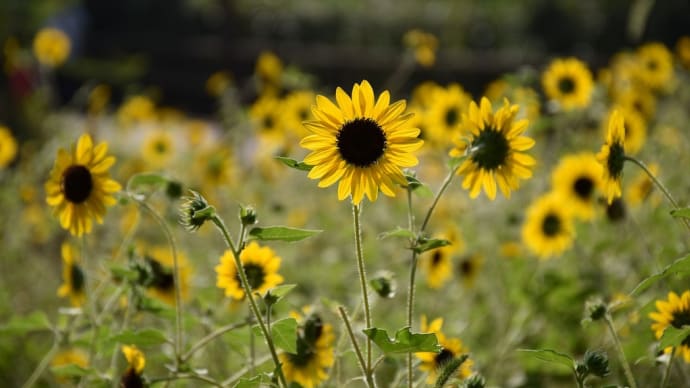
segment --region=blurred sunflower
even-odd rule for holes
[[[252,105],[249,111],[249,115],[256,133],[261,143],[280,147],[284,142],[285,134],[282,116],[282,101],[272,96],[263,96]]]
[[[240,254],[240,259],[243,265],[245,274],[250,287],[252,291],[262,294],[283,282],[283,277],[277,273],[281,263],[281,259],[270,247],[261,247],[257,243],[252,241]],[[227,250],[220,259],[220,264],[215,267],[217,275],[217,287],[225,290],[225,295],[236,300],[242,300],[245,296],[240,277],[236,267],[234,258],[231,250]]]
[[[282,117],[284,128],[289,131],[295,136],[301,138],[309,134],[301,123],[308,120],[313,120],[314,118],[311,112],[311,106],[314,100],[315,95],[312,91],[304,90],[294,91],[287,95],[283,102]]]
[[[575,109],[586,108],[590,102],[593,90],[593,82],[591,72],[585,63],[575,58],[554,59],[542,75],[542,86],[547,97],[558,102],[563,110],[568,111]]]
[[[676,45],[676,52],[678,59],[682,65],[686,68],[690,68],[690,36],[683,36],[678,39]]]
[[[120,388],[137,388],[146,386],[146,385],[142,376],[146,361],[144,354],[134,345],[123,345],[121,350],[127,361],[128,366],[124,374],[121,376],[120,383]]]
[[[75,365],[85,369],[89,366],[88,355],[82,350],[75,348],[69,348],[57,352],[53,357],[50,363],[52,368],[71,365]],[[66,384],[70,382],[70,379],[62,377],[58,377],[57,380],[59,383]],[[71,382],[75,382],[79,378],[74,377]]]
[[[642,147],[646,141],[647,137],[647,124],[641,114],[634,110],[624,108],[620,106],[611,108],[607,114],[606,118],[601,123],[609,123],[613,111],[616,110],[620,113],[623,119],[624,132],[625,138],[624,143],[626,154],[632,155],[638,152]],[[608,127],[603,127],[603,132],[607,131]]]
[[[437,318],[427,325],[427,317],[423,315],[421,318],[421,333],[434,333],[442,349],[439,353],[427,352],[423,352],[415,353],[415,356],[421,361],[420,370],[428,373],[427,384],[434,384],[439,373],[443,368],[447,362],[461,355],[469,352],[460,339],[446,337],[442,331],[443,318]],[[469,377],[472,373],[472,367],[474,363],[469,357],[458,369],[456,376],[463,379]]]
[[[637,74],[641,81],[652,89],[657,90],[664,89],[669,85],[673,78],[673,60],[672,55],[668,48],[661,43],[656,42],[652,42],[639,47],[636,52],[636,56],[640,64],[637,69]]]
[[[331,325],[323,322],[318,314],[308,311],[306,318],[298,313],[292,311],[291,316],[298,320],[297,353],[282,353],[278,356],[282,364],[283,372],[287,381],[297,383],[304,388],[313,388],[328,378],[328,369],[333,366],[335,360],[334,353],[334,344],[335,336]]]
[[[609,205],[616,198],[621,196],[621,183],[624,164],[626,155],[625,152],[625,135],[624,118],[622,114],[615,109],[609,116],[608,123],[608,131],[605,143],[596,157],[599,162],[603,167],[603,177],[604,191]]]
[[[431,33],[418,29],[413,29],[408,31],[407,31],[403,37],[403,44],[413,50],[415,61],[423,67],[430,67],[435,63],[436,57],[436,51],[438,47],[438,39]]]
[[[120,184],[110,178],[109,169],[115,162],[115,157],[107,155],[108,144],[103,142],[94,147],[92,140],[88,134],[83,134],[71,152],[60,149],[48,180],[45,185],[47,203],[52,206],[54,215],[58,217],[63,228],[69,230],[72,235],[79,236],[92,231],[92,217],[101,224],[106,211],[106,206],[113,206],[117,200],[111,195],[121,189]]]
[[[111,89],[109,85],[103,84],[98,84],[89,92],[87,104],[87,110],[90,115],[98,115],[104,112],[110,100],[111,96]]]
[[[639,206],[650,196],[654,188],[654,183],[646,172],[640,171],[636,177],[632,179],[626,191],[626,196],[627,202],[632,206]],[[649,165],[648,168],[653,175],[657,176],[659,169],[659,165],[655,163]]]
[[[50,67],[57,67],[63,64],[67,59],[71,50],[71,42],[68,36],[61,30],[54,28],[43,28],[35,35],[33,43],[33,51],[36,58],[42,65]]]
[[[426,281],[428,286],[433,289],[439,289],[453,276],[453,267],[452,265],[453,255],[463,249],[464,243],[461,238],[458,229],[453,225],[449,225],[443,234],[438,237],[448,240],[451,244],[426,252],[422,257],[420,263],[425,271],[426,275]]]
[[[594,216],[596,201],[596,192],[602,188],[602,176],[603,172],[602,167],[597,160],[595,154],[584,152],[586,153],[572,154],[562,157],[558,164],[554,169],[552,175],[552,186],[554,190],[563,196],[565,205],[567,203],[573,213],[573,215],[581,219],[588,220]]]
[[[685,291],[680,297],[674,292],[669,292],[667,300],[657,300],[655,304],[658,311],[649,313],[649,317],[654,321],[651,326],[657,339],[660,339],[667,328],[672,326],[677,329],[681,329],[686,325],[690,325],[690,291]],[[676,349],[676,354],[681,354],[686,363],[690,363],[690,337],[686,337]],[[664,353],[670,353],[672,349],[670,346],[664,349]]]
[[[211,96],[216,98],[220,97],[229,89],[232,84],[232,78],[231,74],[227,71],[216,71],[208,77],[205,83],[205,89],[207,93]]]
[[[435,89],[433,96],[425,115],[424,114],[425,122],[424,127],[426,128],[425,137],[429,140],[429,144],[436,148],[445,149],[449,143],[449,139],[454,137],[460,132],[462,123],[462,116],[467,110],[472,97],[458,84],[452,84],[444,88],[439,88]]]
[[[68,242],[64,242],[61,247],[61,252],[63,264],[62,274],[63,284],[57,289],[57,295],[61,297],[69,297],[72,306],[79,307],[83,305],[86,299],[85,290],[85,275],[80,265],[80,260],[75,247]]]
[[[522,229],[522,238],[524,243],[531,251],[542,259],[547,259],[553,256],[559,255],[572,246],[575,234],[571,213],[567,207],[567,203],[562,196],[557,193],[552,192],[537,199],[530,205],[526,211],[526,217]]]
[[[503,79],[498,79],[491,82],[486,88],[484,95],[493,103],[499,103],[505,98],[516,103],[521,108],[516,118],[526,119],[531,122],[539,118],[541,106],[540,102],[540,98],[537,92],[533,88],[520,86],[512,87],[508,82]]]
[[[231,154],[230,148],[222,143],[207,150],[203,151],[194,163],[196,174],[196,178],[200,180],[201,192],[210,193],[215,190],[224,188],[235,180],[236,172],[236,165],[234,159]]]
[[[413,89],[411,94],[410,107],[418,108],[422,110],[426,110],[432,106],[434,100],[435,94],[438,90],[442,90],[445,89],[434,81],[425,81],[416,85]]]
[[[478,275],[483,264],[483,260],[482,256],[475,254],[469,254],[462,257],[459,261],[456,267],[459,276],[462,284],[465,288],[470,288],[474,287],[475,282]]]
[[[455,157],[468,156],[457,170],[457,175],[466,175],[461,186],[465,189],[470,189],[470,198],[476,198],[483,187],[487,195],[491,200],[495,199],[497,182],[500,189],[505,197],[510,197],[511,190],[516,190],[519,186],[519,179],[529,179],[532,175],[531,169],[536,163],[535,159],[523,152],[533,147],[535,141],[528,137],[520,135],[527,129],[528,123],[525,119],[514,122],[515,117],[519,109],[518,105],[511,105],[507,99],[503,100],[505,104],[494,113],[491,103],[487,98],[483,97],[479,107],[473,100],[470,104],[468,113],[463,116],[463,129],[471,138],[467,140],[457,136],[454,140],[456,147],[450,151],[450,156]]]
[[[268,51],[264,51],[258,56],[255,67],[255,72],[259,85],[259,89],[262,95],[277,95],[281,87],[283,70],[283,64],[279,57],[272,52]]]
[[[371,85],[365,80],[360,84],[354,84],[351,97],[339,86],[336,91],[337,105],[327,98],[320,95],[316,97],[316,105],[311,110],[317,120],[307,121],[303,124],[312,134],[302,139],[301,146],[312,151],[303,161],[314,167],[307,176],[312,179],[320,179],[318,187],[327,187],[339,180],[338,197],[342,201],[350,195],[354,204],[358,205],[365,194],[372,203],[377,199],[379,190],[388,196],[395,196],[394,184],[407,185],[401,168],[415,166],[419,160],[412,154],[422,146],[423,141],[417,138],[420,129],[410,127],[408,121],[410,115],[404,113],[406,105],[404,99],[390,105],[390,95],[388,91],[383,91],[376,101]]]
[[[167,130],[157,129],[159,130],[150,131],[144,140],[141,150],[143,161],[151,168],[158,169],[167,165],[172,158],[175,152],[175,147],[172,135]]]
[[[641,86],[627,88],[619,93],[615,97],[615,104],[620,105],[625,111],[633,111],[639,113],[645,120],[649,120],[653,118],[656,110],[656,98],[650,90]]]
[[[6,167],[15,159],[18,149],[18,145],[16,140],[9,129],[3,126],[0,126],[0,171]]]
[[[143,257],[147,267],[147,278],[145,284],[149,293],[154,297],[170,305],[175,305],[175,280],[173,272],[174,261],[171,250],[168,246],[155,246],[142,248]],[[183,301],[188,299],[191,280],[191,268],[188,260],[185,254],[177,250],[178,270],[180,285],[180,296]]]
[[[119,108],[116,114],[119,122],[122,126],[127,127],[141,122],[150,121],[156,118],[155,104],[153,102],[149,97],[142,95],[135,95],[128,98]]]

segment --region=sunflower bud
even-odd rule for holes
[[[471,376],[465,381],[464,386],[466,388],[483,388],[486,386],[486,382],[483,376],[482,376],[478,374],[474,374]]]
[[[586,303],[585,308],[585,315],[586,315],[585,319],[590,319],[593,321],[603,319],[608,310],[607,305],[603,301],[599,299],[594,299],[596,300],[591,300]]]
[[[240,212],[239,216],[243,226],[247,226],[252,225],[257,223],[257,215],[256,211],[253,206],[249,205],[240,207]]]
[[[397,285],[392,273],[387,271],[382,271],[369,281],[372,287],[380,297],[385,298],[393,298],[395,295]]]
[[[173,200],[175,200],[181,197],[182,195],[183,187],[181,183],[177,181],[171,180],[170,180],[166,183],[165,192],[167,196],[167,197]]]
[[[604,377],[610,374],[609,361],[606,353],[602,351],[594,351],[586,350],[584,357],[584,363],[590,373],[596,376],[600,377]]]
[[[191,195],[183,198],[183,202],[180,209],[180,224],[186,228],[189,232],[194,232],[200,228],[205,222],[212,219],[215,215],[215,209],[213,206],[209,205],[205,198],[198,193],[192,190],[190,190]]]

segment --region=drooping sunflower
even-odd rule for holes
[[[247,280],[253,292],[263,294],[267,291],[283,282],[283,277],[277,273],[280,266],[281,260],[270,247],[261,247],[258,243],[252,241],[240,254],[240,259],[242,263]],[[217,275],[217,287],[225,290],[225,295],[236,300],[242,300],[245,296],[240,277],[236,266],[232,251],[228,249],[220,259],[220,264],[215,267]]]
[[[86,300],[85,289],[85,275],[79,263],[79,257],[74,246],[68,242],[64,242],[61,247],[61,252],[63,264],[62,276],[63,278],[63,284],[57,289],[57,295],[61,297],[69,297],[72,306],[77,307],[82,306]]]
[[[542,259],[546,259],[562,253],[566,250],[571,247],[574,240],[575,233],[571,214],[568,209],[564,197],[554,191],[539,198],[530,205],[526,211],[526,217],[522,229],[522,237],[523,241],[530,251],[537,255]]]
[[[595,215],[596,195],[597,191],[601,190],[602,184],[602,176],[603,172],[601,164],[597,161],[596,156],[592,153],[580,153],[578,154],[572,154],[562,157],[558,164],[554,169],[552,175],[552,186],[554,190],[562,195],[566,204],[571,208],[574,216],[584,220],[589,220]]]
[[[142,145],[141,153],[143,159],[150,168],[161,168],[167,165],[172,158],[175,152],[175,147],[173,137],[169,132],[161,129],[150,132],[147,136]]]
[[[653,42],[640,46],[636,52],[636,56],[639,62],[637,70],[637,74],[640,80],[652,89],[657,90],[663,89],[668,86],[673,78],[674,71],[673,66],[673,58],[669,49],[661,43]]]
[[[680,329],[685,325],[690,325],[690,289],[679,296],[674,292],[669,292],[667,300],[657,300],[655,304],[658,311],[650,312],[649,316],[654,322],[651,327],[657,339],[661,338],[666,328],[671,327]],[[690,337],[686,337],[676,349],[676,354],[682,355],[686,363],[690,363]],[[670,346],[664,349],[664,353],[670,353],[672,349]]]
[[[331,324],[323,323],[318,313],[310,312],[305,316],[294,312],[290,315],[298,321],[297,353],[282,353],[278,356],[282,364],[283,372],[287,381],[297,383],[304,388],[314,388],[328,378],[328,369],[332,367],[335,361],[333,345],[335,338]]]
[[[143,377],[142,376],[146,361],[144,354],[134,345],[124,345],[121,349],[123,354],[127,360],[128,366],[125,372],[121,377],[120,382],[120,387],[125,388],[137,388],[145,386]]]
[[[302,139],[301,146],[312,151],[305,159],[305,163],[314,166],[307,176],[312,179],[320,179],[318,187],[327,187],[339,180],[338,197],[342,201],[350,195],[354,204],[358,206],[365,194],[372,203],[377,199],[379,190],[388,196],[395,196],[394,188],[395,184],[406,185],[401,168],[415,166],[419,160],[412,154],[422,146],[423,141],[417,138],[420,129],[410,127],[407,122],[411,115],[403,114],[406,104],[404,99],[391,104],[389,91],[383,91],[376,101],[371,85],[365,80],[360,84],[354,83],[351,98],[342,88],[337,88],[336,95],[337,105],[327,98],[320,95],[316,97],[316,104],[311,110],[317,120],[304,122],[305,126],[312,134]]]
[[[120,184],[110,178],[109,169],[115,162],[115,157],[107,155],[107,143],[103,142],[94,147],[91,137],[87,134],[83,134],[79,139],[76,145],[71,152],[60,149],[48,180],[45,185],[47,203],[53,207],[53,212],[59,219],[61,226],[77,237],[92,231],[92,217],[101,224],[106,211],[106,206],[113,206],[117,200],[111,195],[121,189]]]
[[[13,161],[16,156],[18,147],[17,142],[8,128],[0,125],[0,170],[6,167]]]
[[[415,353],[415,356],[421,361],[420,370],[428,373],[427,380],[427,384],[433,384],[436,380],[438,374],[443,368],[447,362],[461,355],[469,352],[460,339],[446,337],[442,331],[443,318],[438,318],[427,324],[427,317],[423,315],[421,318],[421,332],[426,333],[434,333],[442,349],[439,353],[427,352],[423,352]],[[458,369],[456,376],[462,379],[469,377],[472,373],[472,367],[475,363],[468,357]]]
[[[592,75],[586,64],[578,59],[574,58],[554,59],[542,75],[542,86],[547,97],[558,102],[563,110],[567,111],[584,108],[588,106],[590,102],[593,90],[593,84]]]
[[[599,163],[603,165],[603,178],[604,190],[609,204],[616,198],[621,196],[621,183],[623,170],[625,159],[625,131],[623,115],[616,110],[614,110],[609,117],[608,124],[608,130],[606,140],[600,151],[596,156]]]
[[[626,154],[632,155],[638,152],[642,147],[646,141],[647,137],[647,125],[643,116],[635,110],[627,109],[621,106],[616,106],[611,109],[602,123],[609,123],[612,114],[614,110],[617,110],[623,118],[623,123],[625,139],[624,142]],[[608,128],[602,126],[604,134],[607,132]]]
[[[426,281],[428,286],[433,289],[439,289],[453,276],[453,256],[463,249],[464,243],[461,238],[457,227],[450,225],[440,237],[451,242],[451,244],[426,252],[421,258],[420,263],[426,273]]]
[[[465,176],[461,186],[465,189],[470,189],[470,198],[476,198],[483,188],[487,195],[491,200],[495,199],[497,184],[504,196],[509,198],[512,190],[516,190],[519,186],[519,179],[529,179],[532,175],[531,169],[536,163],[535,159],[523,152],[533,147],[534,140],[526,136],[521,136],[528,126],[528,120],[513,121],[520,108],[516,105],[511,105],[507,99],[503,100],[505,104],[494,113],[490,101],[484,97],[481,101],[479,107],[473,100],[470,104],[467,114],[463,116],[463,130],[472,138],[468,141],[460,137],[454,139],[456,147],[450,151],[450,156],[455,157],[468,156],[458,169],[457,174]]]
[[[431,145],[442,150],[449,145],[448,139],[451,139],[460,132],[462,123],[462,116],[467,110],[472,97],[458,84],[452,84],[444,88],[439,87],[433,92],[431,101],[424,117],[425,121],[424,126],[426,130],[425,135]]]
[[[627,202],[632,206],[639,206],[646,200],[649,198],[654,188],[654,183],[645,171],[640,171],[637,176],[632,179],[626,191],[626,196]],[[659,171],[659,165],[655,163],[648,165],[648,168],[652,175],[657,176]]]
[[[170,305],[175,305],[175,280],[173,272],[174,261],[171,250],[168,246],[155,246],[151,247],[146,247],[142,249],[144,261],[148,267],[150,277],[147,281],[146,285],[149,293],[153,296],[165,302]],[[183,301],[188,299],[191,276],[191,268],[188,260],[184,252],[177,251],[178,270],[180,285],[180,296]]]
[[[42,28],[36,35],[33,42],[33,52],[39,62],[43,65],[50,67],[57,67],[63,64],[67,59],[71,50],[71,42],[68,36],[61,30],[54,28]]]

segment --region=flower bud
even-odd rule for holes
[[[180,224],[185,227],[188,231],[193,232],[197,230],[207,221],[212,219],[215,215],[215,209],[213,206],[209,205],[205,198],[198,193],[192,190],[190,190],[191,195],[183,198],[183,202],[180,209]]]

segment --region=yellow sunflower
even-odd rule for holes
[[[365,194],[371,202],[376,201],[379,190],[388,196],[395,196],[394,188],[395,184],[407,184],[400,168],[415,166],[419,160],[412,154],[422,146],[423,141],[417,138],[420,129],[410,127],[407,121],[411,115],[403,114],[407,103],[403,100],[390,104],[390,95],[388,91],[383,91],[376,101],[371,85],[365,80],[360,84],[354,83],[351,97],[342,89],[337,87],[336,94],[337,105],[327,98],[320,95],[316,97],[316,104],[311,110],[317,120],[304,122],[305,126],[312,134],[302,139],[301,146],[312,151],[305,159],[305,163],[314,166],[307,176],[312,179],[320,179],[318,187],[327,187],[339,180],[338,197],[342,201],[350,195],[354,204],[358,205]]]
[[[265,95],[256,101],[251,107],[249,111],[249,116],[252,122],[253,126],[260,141],[264,144],[279,146],[283,144],[284,140],[284,127],[282,117],[282,101],[270,95]]]
[[[451,244],[425,253],[421,258],[420,262],[426,273],[426,278],[427,284],[430,288],[435,289],[441,288],[453,275],[453,268],[452,263],[453,259],[453,255],[462,250],[464,243],[461,238],[457,227],[451,225],[447,227],[445,232],[438,237],[448,240]]]
[[[618,106],[611,108],[602,123],[609,123],[612,114],[614,110],[617,110],[623,118],[624,133],[625,137],[624,143],[626,154],[632,155],[638,152],[642,147],[646,141],[647,137],[647,125],[643,116],[635,110],[627,109],[621,106]],[[603,127],[603,132],[607,131],[608,127]]]
[[[61,251],[63,264],[63,272],[62,270],[63,284],[57,289],[57,295],[61,297],[69,297],[72,306],[77,307],[82,306],[86,300],[85,289],[85,275],[79,263],[79,258],[75,247],[68,242],[64,242],[61,247]]]
[[[470,288],[474,287],[475,282],[484,261],[482,256],[477,254],[469,254],[462,257],[459,261],[456,268],[460,278],[462,285],[466,288]]]
[[[220,97],[229,89],[232,84],[232,78],[231,74],[227,71],[217,71],[212,74],[208,78],[205,83],[205,89],[208,94],[213,97]]]
[[[421,361],[420,370],[428,373],[427,384],[434,384],[439,373],[443,368],[447,362],[461,355],[469,352],[460,339],[446,337],[442,331],[443,318],[437,318],[427,325],[427,317],[423,315],[421,318],[421,332],[426,333],[434,333],[442,349],[439,353],[425,352],[415,353],[415,356]],[[474,363],[469,357],[460,367],[457,372],[457,377],[463,379],[469,377],[472,373],[472,367]]]
[[[403,37],[403,43],[414,51],[414,56],[417,63],[424,67],[430,67],[435,63],[436,55],[436,51],[438,47],[438,39],[431,33],[418,29],[414,29],[407,31]]]
[[[175,151],[175,147],[172,135],[167,131],[160,129],[149,132],[142,145],[141,151],[143,160],[152,168],[161,168],[167,165],[173,157]]]
[[[202,188],[201,192],[210,192],[219,188],[227,187],[227,185],[235,181],[236,171],[236,164],[229,147],[222,144],[220,144],[202,152],[195,162],[195,169],[198,173],[196,177],[200,182]]]
[[[309,134],[301,123],[308,120],[313,120],[313,116],[311,112],[311,106],[314,100],[315,96],[312,91],[304,90],[299,91],[294,91],[286,96],[283,103],[282,118],[284,128],[292,133],[296,137],[301,138]]]
[[[608,130],[606,140],[600,151],[596,156],[599,163],[603,165],[603,172],[604,190],[609,205],[616,198],[621,197],[621,183],[623,170],[625,159],[625,135],[624,118],[622,114],[615,109],[610,115],[608,121]]]
[[[255,67],[255,72],[261,93],[265,95],[277,95],[280,89],[284,65],[278,56],[269,51],[265,51],[259,54]]]
[[[627,202],[632,206],[640,206],[645,200],[649,198],[654,188],[654,183],[645,171],[640,171],[636,177],[632,179],[626,191],[626,196]],[[648,168],[652,174],[652,175],[657,176],[659,171],[659,165],[655,163],[648,165]]]
[[[448,146],[448,140],[454,137],[460,132],[462,123],[462,116],[467,110],[472,97],[458,84],[452,84],[444,88],[440,87],[435,90],[428,108],[424,116],[425,120],[425,139],[429,140],[430,145],[442,149]]]
[[[150,270],[151,277],[147,283],[148,291],[151,295],[165,302],[170,305],[175,305],[175,287],[173,271],[174,261],[170,247],[166,246],[155,246],[142,249],[144,259]],[[191,268],[188,260],[185,254],[181,251],[177,251],[179,282],[180,280],[180,293],[182,301],[188,299],[191,279]]]
[[[261,247],[258,243],[251,241],[240,254],[240,259],[242,263],[247,280],[253,292],[263,294],[272,288],[283,282],[283,277],[277,273],[281,263],[281,259],[270,247]],[[220,259],[220,264],[215,267],[217,275],[217,287],[225,290],[225,295],[236,300],[242,300],[245,295],[235,263],[235,259],[231,250],[227,250]]]
[[[92,217],[101,224],[106,211],[106,206],[114,205],[116,201],[112,194],[122,189],[120,184],[110,178],[109,169],[115,162],[115,157],[107,155],[107,143],[103,142],[94,147],[91,137],[87,134],[83,134],[71,152],[60,149],[48,180],[45,185],[47,203],[53,207],[53,213],[59,218],[61,226],[77,237],[92,231]]]
[[[104,112],[110,100],[112,92],[111,87],[105,84],[98,84],[90,90],[87,100],[87,110],[90,115],[98,115]]]
[[[666,328],[672,326],[680,330],[685,325],[690,325],[690,291],[685,291],[680,297],[674,292],[669,292],[668,296],[668,300],[657,300],[656,305],[657,311],[649,313],[649,317],[654,321],[650,327],[654,332],[657,339],[661,338]],[[676,349],[676,354],[681,354],[686,363],[690,363],[690,337],[686,337]],[[669,347],[663,350],[666,353],[670,353],[673,348]]]
[[[128,98],[118,109],[117,114],[118,122],[122,125],[126,127],[142,122],[150,121],[156,118],[155,105],[153,101],[149,97],[141,95],[135,95]]]
[[[18,145],[16,140],[9,129],[3,126],[0,126],[0,170],[6,167],[13,161],[16,156],[18,148]]]
[[[636,56],[639,63],[637,70],[637,75],[641,81],[651,88],[655,90],[663,89],[669,85],[673,78],[673,60],[671,52],[663,43],[653,42],[640,46],[636,52]]]
[[[586,220],[592,219],[595,213],[596,197],[596,192],[601,189],[603,172],[602,167],[597,160],[595,154],[584,152],[586,153],[572,154],[562,157],[558,164],[554,169],[552,175],[552,186],[554,190],[562,195],[565,201],[571,209],[574,216]]]
[[[67,59],[71,50],[71,43],[69,37],[61,30],[54,28],[42,28],[36,35],[33,42],[33,52],[39,62],[43,65],[50,67],[57,67],[63,64]]]
[[[328,378],[328,369],[333,366],[335,360],[334,353],[334,346],[335,336],[331,325],[323,322],[318,314],[310,311],[305,318],[300,314],[294,312],[290,314],[299,321],[296,353],[281,353],[279,357],[286,380],[297,383],[304,388],[313,388],[317,386]]]
[[[444,88],[435,82],[430,80],[419,83],[415,86],[411,94],[410,107],[415,107],[420,109],[425,110],[431,107],[434,100],[435,95],[436,91],[444,89]]]
[[[683,36],[678,39],[676,45],[676,52],[678,59],[682,65],[686,68],[690,68],[690,36]]]
[[[144,387],[144,381],[142,377],[143,372],[146,362],[144,354],[134,345],[124,345],[121,349],[123,354],[127,360],[128,366],[125,372],[121,377],[120,382],[120,387],[125,388]]]
[[[50,362],[52,368],[71,365],[76,365],[85,369],[89,366],[88,355],[83,351],[76,348],[69,348],[57,352]],[[57,380],[59,383],[66,384],[72,382],[76,382],[77,377],[71,379],[63,377],[58,377]]]
[[[575,237],[575,233],[571,214],[568,209],[568,204],[560,194],[552,192],[539,198],[530,205],[526,211],[526,217],[522,229],[522,237],[523,241],[530,251],[537,255],[542,259],[546,259],[560,254],[571,247]]]
[[[531,169],[536,163],[535,159],[523,152],[533,147],[534,140],[525,136],[521,136],[528,126],[528,120],[513,121],[520,108],[516,105],[511,105],[507,99],[503,100],[505,104],[494,113],[490,101],[483,97],[479,107],[473,100],[470,104],[468,113],[463,115],[463,130],[470,136],[469,140],[459,137],[454,140],[456,147],[450,152],[450,156],[457,157],[468,156],[458,169],[457,174],[465,176],[462,185],[463,189],[470,189],[470,198],[476,198],[479,194],[483,187],[487,195],[491,200],[495,199],[497,184],[505,197],[510,197],[511,190],[516,190],[519,186],[519,179],[529,179],[532,175]]]
[[[506,81],[502,79],[498,79],[491,82],[486,88],[484,95],[493,103],[498,103],[506,97],[520,106],[520,111],[516,117],[522,119],[526,119],[532,122],[539,118],[541,106],[538,93],[533,88],[519,86],[513,87]]]
[[[656,109],[656,98],[650,90],[642,86],[635,86],[624,89],[615,95],[615,103],[627,111],[633,111],[639,113],[645,120],[649,120],[654,117]]]
[[[557,101],[562,109],[566,111],[577,109],[586,108],[590,102],[593,90],[593,84],[592,75],[589,69],[585,63],[575,58],[554,59],[542,75],[542,84],[544,92],[549,99]]]

